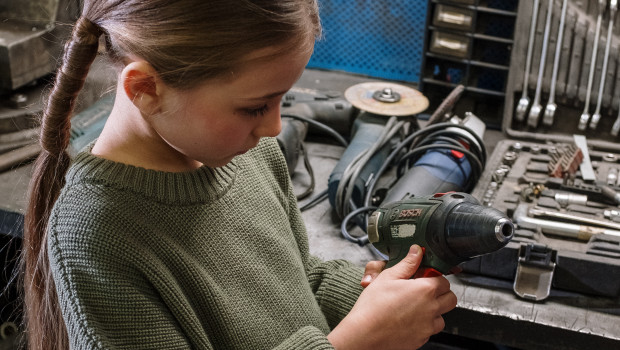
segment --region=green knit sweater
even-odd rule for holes
[[[362,269],[343,261],[324,262],[310,255],[306,233],[295,199],[286,166],[275,139],[264,139],[258,147],[221,168],[203,168],[183,173],[159,172],[113,162],[93,156],[88,150],[77,155],[66,177],[66,184],[54,208],[49,224],[48,245],[53,274],[72,349],[331,349],[326,335],[350,310],[361,292]]]

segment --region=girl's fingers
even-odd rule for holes
[[[385,267],[386,263],[385,261],[372,261],[367,263],[365,268],[364,275],[361,282],[361,286],[365,288],[382,272]]]

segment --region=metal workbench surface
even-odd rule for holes
[[[620,349],[620,310],[616,301],[553,290],[550,297],[541,303],[520,299],[512,290],[512,282],[499,280],[466,274],[447,276],[458,299],[457,308],[445,315],[447,333],[485,341],[521,349]],[[329,203],[327,199],[318,205],[302,213],[308,231],[311,253],[325,259],[346,259],[363,267],[368,261],[378,259],[368,247],[362,247],[346,240],[340,235],[340,225]],[[343,147],[317,142],[306,142],[306,147],[313,167],[317,185],[315,194],[326,189],[329,175],[343,151]],[[293,175],[293,180],[296,190],[302,192],[309,184],[309,177],[301,162]]]

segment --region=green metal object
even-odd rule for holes
[[[369,219],[368,228],[369,241],[380,251],[389,257],[387,268],[393,266],[407,255],[410,246],[414,244],[420,245],[425,251],[421,267],[427,269],[433,269],[442,274],[447,274],[457,265],[474,257],[494,252],[505,246],[513,238],[514,226],[505,214],[496,209],[483,206],[472,196],[466,193],[453,192],[445,194],[437,194],[432,196],[414,197],[384,205],[374,212]]]

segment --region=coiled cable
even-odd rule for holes
[[[352,198],[356,180],[366,165],[374,155],[393,139],[397,132],[405,129],[407,123],[403,121],[397,121],[397,117],[391,117],[387,122],[379,138],[373,143],[369,149],[357,155],[354,159],[345,169],[338,185],[335,198],[335,209],[338,217],[343,218],[352,210],[356,209],[355,203],[353,203]]]
[[[378,180],[388,168],[397,163],[397,176],[402,176],[409,164],[413,163],[428,151],[442,149],[461,152],[471,164],[472,172],[465,186],[465,191],[470,192],[480,178],[486,164],[486,151],[482,139],[470,128],[460,125],[447,122],[432,125],[411,134],[396,146],[388,156],[383,164],[368,184],[363,206],[350,212],[343,220],[341,226],[341,234],[348,240],[359,245],[363,245],[369,243],[367,235],[355,237],[349,233],[347,227],[353,218],[361,214],[365,214],[361,226],[366,230],[368,218],[368,212],[377,208],[372,203],[372,197]],[[448,128],[464,129],[468,133],[460,133]],[[461,141],[470,145],[468,150]],[[376,254],[383,255],[373,247]],[[403,149],[411,149],[403,154]],[[416,144],[411,144],[414,139]]]
[[[478,175],[481,174],[486,164],[486,152],[483,141],[474,131],[467,127],[462,125],[446,122],[444,123],[438,123],[417,131],[407,137],[394,147],[393,151],[387,156],[385,161],[373,178],[369,181],[363,206],[368,206],[372,205],[372,197],[378,180],[395,161],[402,154],[403,150],[409,147],[412,141],[420,136],[419,143],[424,143],[428,136],[437,131],[444,130],[448,128],[457,128],[467,131],[467,136],[458,132],[458,137],[466,138],[470,135],[474,142],[468,144],[476,150],[474,152],[467,150],[462,145],[458,151],[472,157],[474,164],[478,165],[477,159],[480,166]],[[422,149],[414,147],[411,152],[416,152],[410,156],[422,154]],[[453,149],[457,147],[453,145],[449,147],[445,145],[438,144],[437,148]],[[472,183],[476,183],[479,178],[472,178]],[[425,151],[431,148],[429,146]]]

